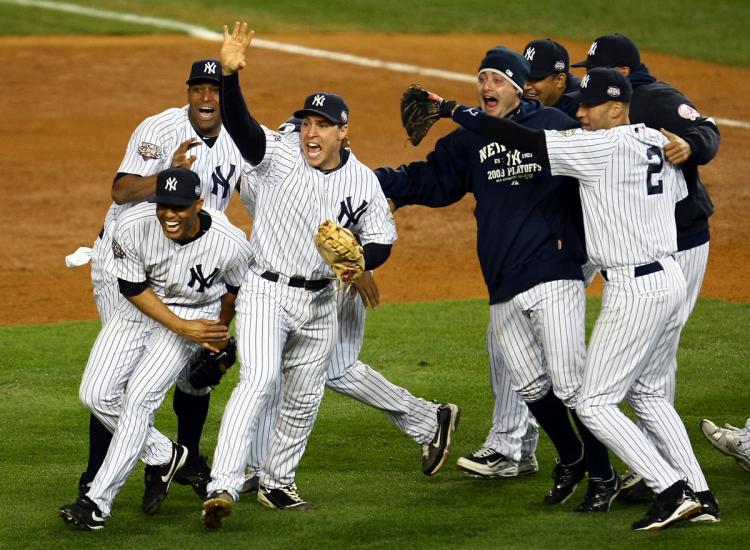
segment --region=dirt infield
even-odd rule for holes
[[[182,37],[153,37],[59,37],[0,38],[0,53],[6,64],[5,126],[2,130],[2,172],[6,214],[11,218],[2,234],[0,284],[4,305],[0,315],[0,326],[96,318],[87,268],[66,270],[63,257],[79,246],[91,246],[110,201],[109,188],[132,130],[146,116],[186,103],[184,82],[193,59],[218,56],[219,44]],[[356,155],[370,166],[394,165],[424,157],[438,137],[454,128],[447,120],[439,123],[419,148],[407,146],[398,116],[398,100],[404,87],[416,80],[448,97],[474,102],[473,85],[433,79],[259,49],[252,52],[241,80],[254,116],[271,127],[286,119],[314,89],[335,91],[345,96],[352,111],[350,134]],[[486,297],[486,292],[476,258],[473,198],[469,197],[446,209],[407,208],[396,215],[400,239],[378,277],[384,301],[418,301]],[[702,296],[738,301],[750,301],[750,216],[748,212],[750,158],[743,152],[750,130],[723,127],[720,155],[702,171],[715,204],[709,267]],[[335,34],[298,36],[270,35],[263,38],[473,74],[486,48],[501,43],[519,50],[532,36],[415,36]],[[678,86],[697,104],[702,113],[724,118],[748,119],[747,100],[738,93],[750,78],[750,71],[644,52],[643,57],[657,76]],[[249,218],[237,200],[230,208],[229,215],[242,228],[249,229]],[[587,45],[565,41],[575,61],[585,56]]]

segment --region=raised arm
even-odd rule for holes
[[[249,47],[255,32],[248,29],[247,23],[235,22],[231,35],[226,25],[224,27],[224,37],[220,55],[222,69],[221,94],[221,110],[222,122],[245,159],[253,165],[257,165],[262,161],[265,154],[265,133],[257,121],[253,118],[248,109],[242,94],[239,83],[238,72],[246,66],[245,53]]]

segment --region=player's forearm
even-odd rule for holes
[[[125,297],[144,314],[160,323],[177,334],[181,334],[180,327],[184,320],[173,313],[156,295],[151,288],[147,288],[139,294]]]
[[[124,204],[143,201],[149,198],[155,193],[156,181],[156,175],[145,177],[133,174],[118,175],[113,183],[111,194],[113,201],[118,204]]]
[[[687,129],[681,137],[690,144],[691,150],[691,154],[688,161],[699,165],[708,164],[716,155],[718,151],[720,142],[720,136],[718,127],[710,119],[704,119],[699,123],[694,125]]]
[[[487,139],[500,143],[506,146],[533,153],[536,157],[537,162],[548,167],[549,163],[544,133],[542,130],[525,127],[507,118],[502,118],[489,115],[476,108],[470,108],[460,104],[453,112],[453,120],[467,129],[472,131]]]
[[[222,123],[232,138],[244,158],[253,165],[257,165],[264,159],[266,142],[264,132],[259,124],[251,115],[243,98],[237,73],[222,77],[220,97]]]
[[[219,321],[221,325],[229,326],[235,315],[236,293],[229,291],[221,297],[221,309],[219,317]]]
[[[375,269],[384,263],[390,255],[392,246],[389,244],[369,243],[363,246],[363,252],[365,260],[365,269],[369,271]]]

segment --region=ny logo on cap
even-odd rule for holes
[[[531,47],[530,47],[526,50],[525,54],[525,58],[529,61],[533,61],[536,51],[535,53],[535,48]]]
[[[313,106],[323,107],[326,96],[321,94],[318,94],[313,98],[312,105]]]
[[[582,80],[581,79],[580,88],[587,88],[587,84],[588,86],[590,76],[587,73]]]
[[[591,46],[588,52],[588,55],[591,56],[595,55],[598,43],[595,41],[594,41]]]
[[[204,73],[207,74],[215,74],[216,70],[216,63],[211,61],[205,63],[204,68]]]
[[[166,180],[165,185],[165,190],[170,191],[175,191],[176,189],[177,179],[173,177],[170,177]]]

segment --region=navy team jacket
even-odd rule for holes
[[[489,293],[491,304],[506,300],[542,282],[566,279],[583,279],[581,267],[586,258],[577,181],[567,178],[550,176],[549,170],[537,163],[533,154],[519,151],[485,139],[460,127],[436,142],[435,150],[424,161],[414,162],[396,168],[380,168],[375,171],[385,195],[393,199],[397,205],[416,204],[432,207],[442,207],[457,202],[468,193],[473,193],[476,199],[477,243],[478,257]],[[558,109],[543,107],[537,102],[524,100],[510,118],[523,125],[538,129],[568,129],[578,127],[578,123]]]

